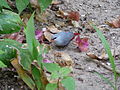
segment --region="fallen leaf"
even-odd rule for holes
[[[54,25],[47,27],[47,29],[52,33],[56,33],[61,32],[61,31],[57,29]]]
[[[11,62],[11,63],[16,70],[18,74],[27,85],[33,90],[35,89],[35,84],[33,80],[32,79],[23,68],[19,63],[19,58],[14,58]]]
[[[62,18],[67,18],[68,14],[68,13],[61,10],[59,10],[56,14],[57,17]]]
[[[120,17],[118,17],[118,18],[112,21],[113,22],[111,22],[106,21],[108,22],[104,22],[110,26],[110,27],[115,28],[120,28]]]
[[[99,60],[99,57],[94,54],[90,53],[85,54],[92,59],[95,59]]]
[[[78,47],[78,48],[81,49],[79,50],[84,52],[88,50],[88,44],[89,46],[88,42],[88,38],[80,38],[80,36],[77,36],[76,41],[76,43]]]
[[[67,18],[71,19],[69,20],[79,21],[80,17],[80,16],[79,12],[75,11],[70,11],[72,12],[68,12]]]
[[[41,30],[35,30],[35,38],[41,43],[43,43],[43,39],[44,39],[43,35],[43,31]]]
[[[45,59],[42,61],[45,63],[53,63],[51,60]]]
[[[50,43],[52,39],[52,34],[50,32],[46,31],[44,33],[45,40],[46,38]]]
[[[59,64],[61,66],[66,66],[71,67],[75,64],[74,63],[70,56],[68,56],[70,55],[64,52],[54,52],[54,54],[55,62]]]
[[[2,38],[12,39],[17,41],[21,43],[25,40],[24,35],[20,35],[20,33],[18,32],[16,33],[3,35],[5,36]]]
[[[63,18],[67,18],[74,21],[79,21],[80,17],[80,16],[79,12],[75,11],[67,12],[65,12],[61,10],[59,10],[56,15],[58,17]]]

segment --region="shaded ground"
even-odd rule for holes
[[[79,27],[80,28],[76,28],[72,26],[65,26],[59,25],[58,27],[60,30],[76,32],[78,31],[81,33],[81,37],[88,37],[90,45],[89,46],[89,51],[85,52],[80,52],[76,50],[76,46],[75,46],[72,41],[69,46],[64,49],[59,49],[69,54],[75,63],[74,70],[74,76],[76,80],[76,90],[114,90],[110,87],[111,86],[103,81],[99,76],[92,72],[95,71],[96,71],[102,74],[111,80],[113,80],[113,76],[112,72],[109,71],[91,61],[86,55],[87,52],[91,52],[97,54],[95,55],[100,55],[102,54],[102,50],[104,50],[103,46],[97,35],[97,33],[91,33],[91,31],[85,28]],[[110,43],[111,49],[115,51],[115,55],[117,55],[115,62],[116,62],[118,69],[120,66],[120,29],[113,29],[104,24],[105,21],[109,21],[115,18],[120,15],[120,0],[65,0],[64,3],[65,4],[58,5],[59,8],[65,11],[71,11],[71,10],[79,12],[81,16],[80,24],[83,22],[94,21],[98,26],[103,28],[102,31],[106,37],[109,43]],[[28,90],[24,84],[17,81],[16,77],[12,77],[17,74],[16,73],[7,71],[9,72],[3,71],[5,72],[0,72],[0,86],[2,86],[0,89],[1,90],[5,90],[5,87],[12,86],[10,87],[15,89],[7,89],[10,90]],[[49,25],[54,23],[55,24],[61,24],[61,22],[65,22],[65,20],[58,18],[55,17],[54,11],[50,10],[47,11],[51,14],[48,18],[48,23],[45,24]],[[41,24],[37,23],[37,28],[45,27],[44,26],[43,24],[41,27]],[[118,78],[117,83],[118,88],[120,85],[120,78]],[[58,48],[54,48],[54,50],[59,50]],[[23,89],[21,89],[21,87],[23,84]],[[7,86],[4,85],[9,85]],[[15,88],[14,86],[15,84]]]

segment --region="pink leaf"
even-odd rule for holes
[[[43,43],[43,31],[41,30],[35,30],[35,38],[41,43]]]
[[[89,46],[88,42],[88,38],[80,38],[80,36],[77,36],[76,41],[76,43],[78,47],[78,48],[81,49],[79,50],[84,52],[88,50],[88,44]]]
[[[43,62],[46,63],[53,63],[53,62],[47,59],[44,59]]]

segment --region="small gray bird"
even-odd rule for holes
[[[67,46],[74,37],[75,36],[73,32],[60,32],[56,34],[54,34],[52,35],[52,39],[56,46],[62,47]]]

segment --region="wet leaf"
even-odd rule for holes
[[[88,42],[88,38],[80,38],[80,36],[77,36],[76,41],[76,43],[78,47],[78,48],[81,49],[79,50],[84,52],[88,50],[88,44],[89,46]]]

